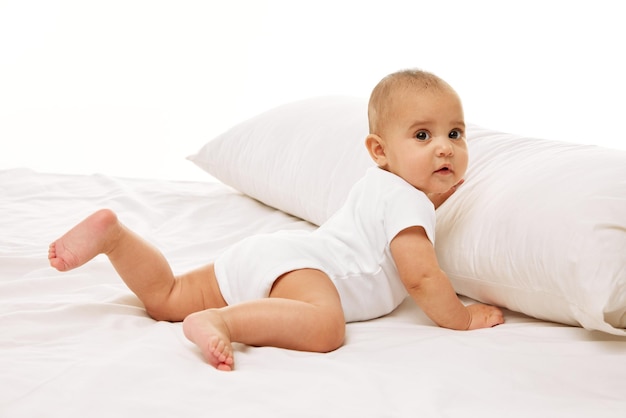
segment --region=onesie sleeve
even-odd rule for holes
[[[409,187],[394,189],[388,197],[384,210],[384,228],[388,243],[392,241],[398,233],[407,228],[415,226],[419,226],[423,227],[430,241],[434,246],[435,240],[435,232],[436,218],[434,206],[426,194],[419,190]]]

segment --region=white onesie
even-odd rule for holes
[[[230,304],[267,297],[275,280],[285,273],[302,268],[318,269],[328,275],[338,290],[347,322],[366,320],[386,315],[395,309],[407,295],[390,252],[390,243],[397,234],[408,227],[423,226],[430,241],[434,243],[435,219],[434,206],[425,194],[412,186],[400,177],[374,166],[353,187],[344,205],[320,227],[313,231],[283,231],[249,237],[229,248],[215,262],[215,272],[224,299]]]

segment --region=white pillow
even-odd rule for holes
[[[442,268],[450,277],[457,292],[482,301],[495,304],[542,319],[623,335],[626,327],[626,152],[598,147],[529,138],[474,128],[469,137],[470,164],[465,183],[437,212],[437,255]]]
[[[626,152],[516,136],[469,126],[470,165],[465,183],[438,211],[436,248],[441,266],[448,274],[458,293],[539,318],[626,336],[626,159]],[[316,224],[323,223],[343,202],[351,186],[373,164],[364,146],[367,129],[367,99],[345,97],[320,97],[283,105],[242,123],[209,142],[190,160],[221,181],[266,204]]]
[[[189,157],[191,161],[226,184],[268,205],[318,225],[322,223],[339,208],[351,187],[373,163],[365,147],[365,139],[368,133],[367,110],[367,100],[353,97],[334,96],[307,99],[278,107],[237,125],[209,142],[196,154]]]

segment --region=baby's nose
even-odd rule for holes
[[[453,155],[454,149],[453,145],[451,144],[449,140],[445,139],[441,139],[443,140],[437,141],[437,155],[442,156],[448,156]]]

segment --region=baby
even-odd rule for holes
[[[250,237],[227,249],[212,263],[176,276],[161,252],[123,225],[112,211],[103,209],[92,214],[49,246],[49,263],[57,270],[66,271],[80,266],[99,254],[106,254],[121,278],[143,303],[148,314],[156,320],[183,321],[184,334],[200,348],[206,361],[220,370],[233,370],[234,364],[233,341],[256,346],[272,346],[304,351],[329,352],[343,345],[346,322],[367,320],[389,314],[409,295],[436,325],[457,330],[467,330],[494,326],[503,323],[503,314],[498,308],[481,304],[464,305],[458,298],[446,275],[439,267],[434,249],[435,207],[444,201],[462,181],[468,162],[463,109],[458,95],[447,83],[433,74],[417,70],[408,70],[391,74],[380,81],[371,94],[368,111],[370,132],[364,142],[375,165],[353,187],[344,205],[325,223],[314,231],[283,231]]]

